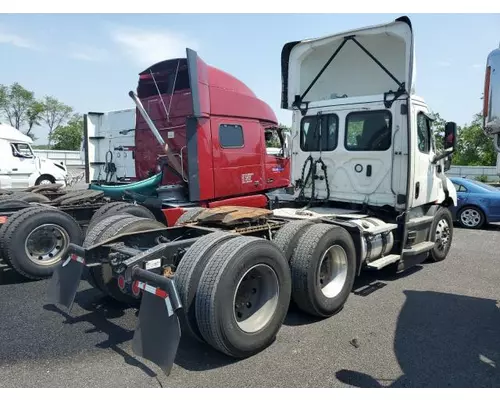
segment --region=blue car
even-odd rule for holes
[[[461,227],[473,229],[478,229],[486,224],[494,222],[500,222],[500,189],[478,181],[465,178],[449,177],[456,189],[458,202],[457,206],[450,209],[454,219]]]

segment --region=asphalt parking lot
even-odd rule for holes
[[[449,257],[444,262],[416,267],[395,278],[382,272],[366,274],[358,282],[344,309],[332,318],[318,321],[291,310],[275,342],[265,351],[251,358],[236,362],[202,345],[183,338],[171,376],[165,377],[157,367],[134,356],[130,346],[136,320],[135,311],[105,300],[95,291],[82,283],[71,316],[64,309],[44,304],[47,281],[31,282],[22,280],[12,271],[0,267],[0,387],[343,387],[500,387],[500,247],[500,227],[491,227],[486,230],[476,231],[455,229],[453,246]]]

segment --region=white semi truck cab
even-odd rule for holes
[[[456,190],[444,172],[449,169],[448,156],[455,150],[456,136],[456,123],[446,123],[443,152],[437,150],[432,129],[432,120],[425,100],[415,94],[415,63],[413,30],[408,17],[401,17],[391,23],[354,30],[321,38],[287,43],[282,50],[282,107],[293,111],[291,140],[292,176],[295,183],[295,199],[304,201],[312,215],[340,212],[344,209],[356,210],[360,215],[376,215],[380,224],[406,220],[405,229],[399,233],[404,248],[412,243],[428,250],[436,236],[428,230],[440,229],[444,222],[436,221],[435,216],[440,218],[448,207],[457,204]],[[297,215],[297,210],[281,210],[282,215]],[[334,205],[336,209],[325,207],[326,204]]]
[[[6,124],[0,123],[0,189],[24,189],[35,185],[56,183],[65,187],[68,183],[68,172],[67,167],[63,164],[35,155],[31,146],[33,142],[31,138],[13,127]]]

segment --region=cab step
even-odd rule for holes
[[[400,255],[396,254],[390,254],[386,256],[371,262],[366,265],[370,269],[374,269],[379,270],[383,268],[400,260],[401,259]]]
[[[407,249],[403,249],[403,255],[406,256],[412,256],[420,254],[433,249],[435,245],[435,242],[427,241],[426,241],[417,244]]]

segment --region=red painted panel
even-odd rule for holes
[[[237,196],[242,194],[260,192],[265,189],[264,175],[263,152],[263,139],[259,122],[239,119],[212,117],[211,122],[214,176],[215,198],[231,196]],[[219,128],[221,124],[230,124],[239,125],[243,128],[244,142],[243,148],[223,148],[219,141]]]
[[[270,190],[271,189],[286,187],[290,185],[290,160],[275,156],[266,154],[265,159],[265,169],[266,189]]]
[[[162,211],[164,215],[167,222],[167,226],[169,227],[174,226],[179,217],[185,212],[185,209],[178,207],[180,208],[168,208],[162,209]]]

